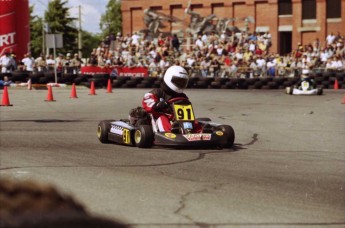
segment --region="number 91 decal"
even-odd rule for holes
[[[194,115],[192,107],[192,105],[179,105],[175,104],[174,106],[175,114],[175,118],[176,120],[189,121],[193,121],[194,119]]]

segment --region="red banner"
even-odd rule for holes
[[[148,77],[148,69],[144,67],[117,67],[105,68],[94,66],[83,66],[85,67],[81,67],[81,73],[84,74],[109,74],[114,76],[129,77]]]
[[[7,52],[16,54],[18,59],[21,59],[29,50],[30,37],[29,14],[29,4],[28,0],[10,0],[2,1],[0,0],[1,4],[0,11],[0,56],[1,56]]]

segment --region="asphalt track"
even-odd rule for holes
[[[122,221],[134,227],[345,227],[345,106],[342,102],[345,94],[345,90],[325,90],[323,96],[297,96],[287,95],[281,90],[186,90],[193,104],[195,114],[199,117],[209,117],[216,122],[231,124],[236,132],[234,149],[178,150],[160,148],[142,149],[111,144],[101,144],[95,135],[99,120],[127,118],[129,108],[140,106],[142,96],[149,89],[114,89],[112,93],[106,93],[105,89],[98,89],[95,96],[90,96],[88,88],[77,88],[78,99],[70,99],[70,88],[53,88],[54,102],[45,102],[47,90],[10,89],[9,93],[11,107],[0,107],[0,175],[14,179],[31,179],[41,182],[54,184],[60,190],[72,195],[84,204],[91,213]]]

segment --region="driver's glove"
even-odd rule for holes
[[[160,101],[156,103],[153,107],[155,111],[161,111],[169,107],[169,105],[166,101],[162,100],[164,101]]]

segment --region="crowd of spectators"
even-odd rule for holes
[[[269,32],[263,33],[248,33],[244,32],[232,35],[225,33],[218,35],[212,32],[199,35],[190,39],[179,39],[177,35],[169,36],[160,35],[157,39],[152,39],[145,35],[141,36],[136,33],[123,36],[119,33],[116,37],[108,37],[96,48],[92,51],[90,60],[88,64],[102,67],[123,66],[129,67],[138,66],[143,66],[148,68],[151,76],[162,76],[166,68],[173,64],[180,65],[189,69],[193,75],[208,77],[251,77],[274,76],[292,76],[299,75],[302,69],[308,68],[317,71],[344,71],[345,67],[345,37],[339,33],[336,34],[330,33],[323,42],[317,39],[310,43],[302,45],[298,43],[297,48],[287,55],[280,55],[269,51],[272,44],[271,34]]]
[[[223,33],[219,35],[212,32],[200,34],[192,38],[186,39],[179,37],[175,34],[171,36],[162,34],[155,39],[145,34],[134,33],[123,36],[120,33],[106,37],[92,52],[84,61],[76,54],[72,57],[69,52],[65,56],[61,54],[54,60],[52,55],[46,56],[42,55],[35,59],[29,53],[20,61],[15,61],[9,52],[0,58],[1,72],[11,71],[15,69],[31,71],[45,71],[53,68],[55,63],[59,72],[70,73],[77,73],[82,65],[87,65],[103,67],[147,67],[151,76],[162,76],[166,69],[173,64],[180,65],[188,69],[193,76],[212,77],[249,77],[282,76],[293,76],[298,75],[302,69],[307,68],[317,71],[345,71],[345,37],[339,33],[335,34],[331,33],[323,41],[316,39],[310,43],[304,44],[298,43],[297,48],[287,55],[281,55],[271,52],[272,41],[270,32],[260,33],[251,33],[243,32],[235,34]]]
[[[42,54],[39,57],[35,58],[29,53],[25,54],[23,59],[19,60],[16,57],[15,53],[11,52],[7,52],[2,56],[0,58],[0,72],[5,73],[15,71],[26,71],[30,73],[35,72],[40,72],[55,71],[55,63],[56,67],[58,73],[68,73],[77,74],[84,63],[76,52],[72,58],[70,53],[65,54],[67,55],[59,54],[54,61],[54,55],[50,54],[46,56]]]

